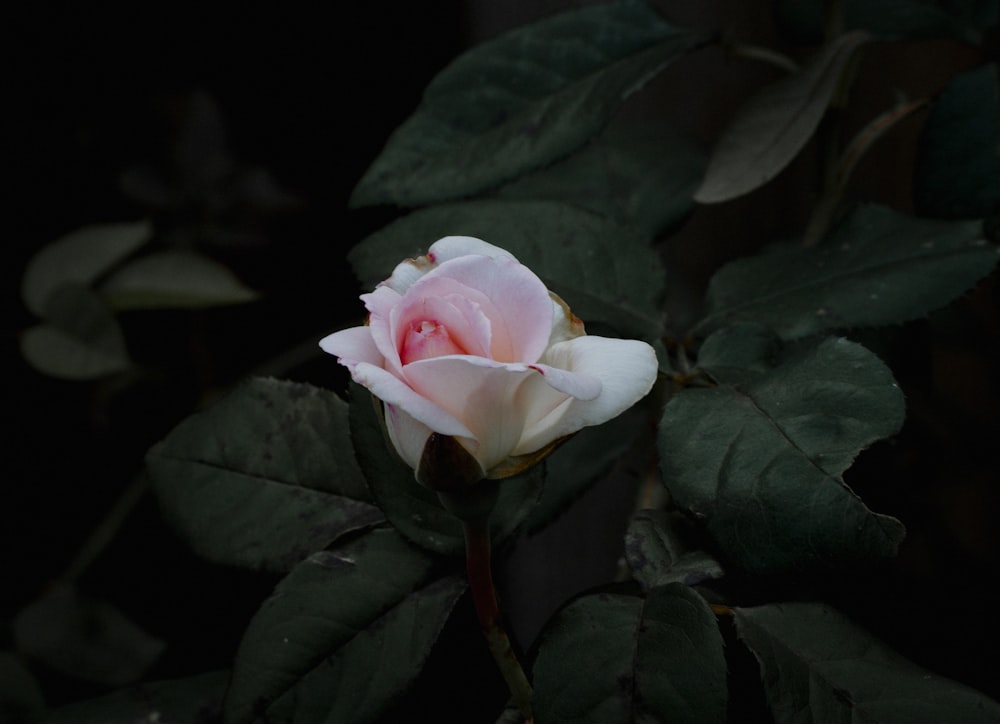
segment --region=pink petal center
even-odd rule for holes
[[[447,327],[435,320],[424,319],[411,322],[408,326],[400,350],[400,358],[403,365],[420,360],[448,355],[458,355],[467,354],[466,350],[454,341],[448,331]]]

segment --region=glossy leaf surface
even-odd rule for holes
[[[210,408],[185,420],[147,454],[147,467],[164,515],[187,543],[199,554],[218,563],[277,571],[288,570],[312,552],[320,550],[345,533],[378,523],[384,516],[372,503],[349,440],[347,405],[333,393],[307,385],[260,378],[246,384]]]
[[[728,559],[753,573],[773,573],[789,569],[828,566],[894,555],[905,531],[900,521],[874,513],[843,483],[842,475],[863,448],[898,431],[904,416],[904,400],[888,368],[867,349],[844,339],[831,338],[782,353],[769,367],[766,360],[752,363],[764,372],[734,376],[725,370],[748,365],[743,350],[732,360],[719,353],[706,369],[722,383],[715,388],[683,390],[668,402],[659,428],[663,480],[676,503],[702,520]]]
[[[840,613],[824,604],[795,602],[736,609],[735,618],[739,636],[759,659],[770,708],[777,722],[882,722],[886,724],[932,724],[949,721],[977,724],[1000,721],[1000,704],[972,689],[934,674],[905,659]]]
[[[917,219],[880,206],[860,206],[820,245],[808,247],[790,243],[772,245],[757,255],[730,262],[713,275],[707,294],[708,314],[694,329],[703,334],[724,325],[742,321],[762,323],[775,329],[783,338],[792,339],[834,329],[894,324],[918,318],[952,301],[992,270],[1000,256],[1000,251],[985,240],[981,223]]]
[[[727,697],[722,639],[711,611],[698,594],[683,585],[674,583],[651,590],[645,598],[615,593],[592,594],[578,599],[559,612],[545,631],[534,668],[535,721],[541,724],[568,721],[599,724],[672,721],[705,724],[724,722]]]
[[[392,136],[353,192],[351,201],[354,206],[388,203],[412,207],[474,194],[564,156],[596,134],[628,96],[680,55],[703,41],[702,35],[670,26],[644,2],[624,1],[576,9],[516,30],[470,50],[451,63],[430,83],[417,110]]]

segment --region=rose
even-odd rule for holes
[[[504,250],[472,237],[450,236],[433,243],[426,256],[402,262],[373,292],[361,296],[369,313],[368,325],[342,330],[322,339],[319,345],[349,369],[353,379],[383,401],[388,436],[402,459],[416,471],[431,432],[453,437],[477,460],[485,478],[500,478],[519,472],[551,451],[563,439],[582,428],[600,424],[622,413],[648,393],[658,372],[655,351],[645,342],[585,335],[584,326],[533,272]]]

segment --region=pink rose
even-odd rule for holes
[[[388,436],[404,461],[416,470],[430,433],[452,436],[480,463],[485,477],[498,478],[513,475],[547,454],[559,441],[584,427],[600,424],[622,413],[648,393],[658,373],[655,351],[645,342],[585,335],[583,324],[560,298],[549,291],[536,275],[506,251],[475,238],[454,236],[437,240],[424,257],[404,261],[373,292],[360,296],[370,314],[367,326],[350,328],[325,337],[319,345],[349,369],[353,378],[383,401]]]

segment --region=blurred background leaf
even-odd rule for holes
[[[1000,84],[996,63],[990,63],[954,76],[933,105],[917,150],[917,166],[914,178],[914,195],[916,208],[921,215],[949,219],[984,218],[995,214],[1000,203]]]
[[[145,632],[111,604],[85,596],[70,585],[56,584],[36,601],[21,611],[13,621],[12,629],[15,642],[19,651],[59,672],[84,680],[110,686],[120,686],[138,681],[150,668],[163,652],[165,643]]]
[[[793,73],[760,90],[738,110],[712,149],[703,181],[694,194],[694,199],[703,204],[724,202],[750,192],[772,179],[786,167],[814,134],[828,107],[843,82],[851,60],[869,37],[863,33],[849,33],[831,42],[808,63]]]
[[[31,722],[39,720],[45,709],[45,700],[40,686],[21,657],[12,652],[0,651],[0,724],[17,724],[21,722]]]
[[[21,290],[24,304],[38,316],[45,317],[49,297],[67,283],[87,286],[151,240],[153,232],[152,224],[146,220],[133,223],[104,224],[81,228],[45,246],[33,256],[24,272]]]
[[[122,328],[102,298],[84,286],[67,282],[47,294],[44,310],[46,322],[31,327],[21,333],[20,346],[23,357],[37,370],[53,377],[72,380],[94,380],[127,370],[132,366]]]
[[[986,29],[997,24],[1000,6],[995,0],[842,0],[845,29],[864,29],[879,37],[900,39],[950,37],[972,43],[983,43]],[[795,43],[819,42],[823,38],[824,18],[824,0],[776,0],[774,12],[778,27]]]
[[[101,287],[101,291],[115,310],[170,308],[195,309],[207,307],[246,303],[257,299],[257,293],[245,285],[226,267],[199,253],[179,250],[167,250],[143,256],[129,262],[110,276]]]

